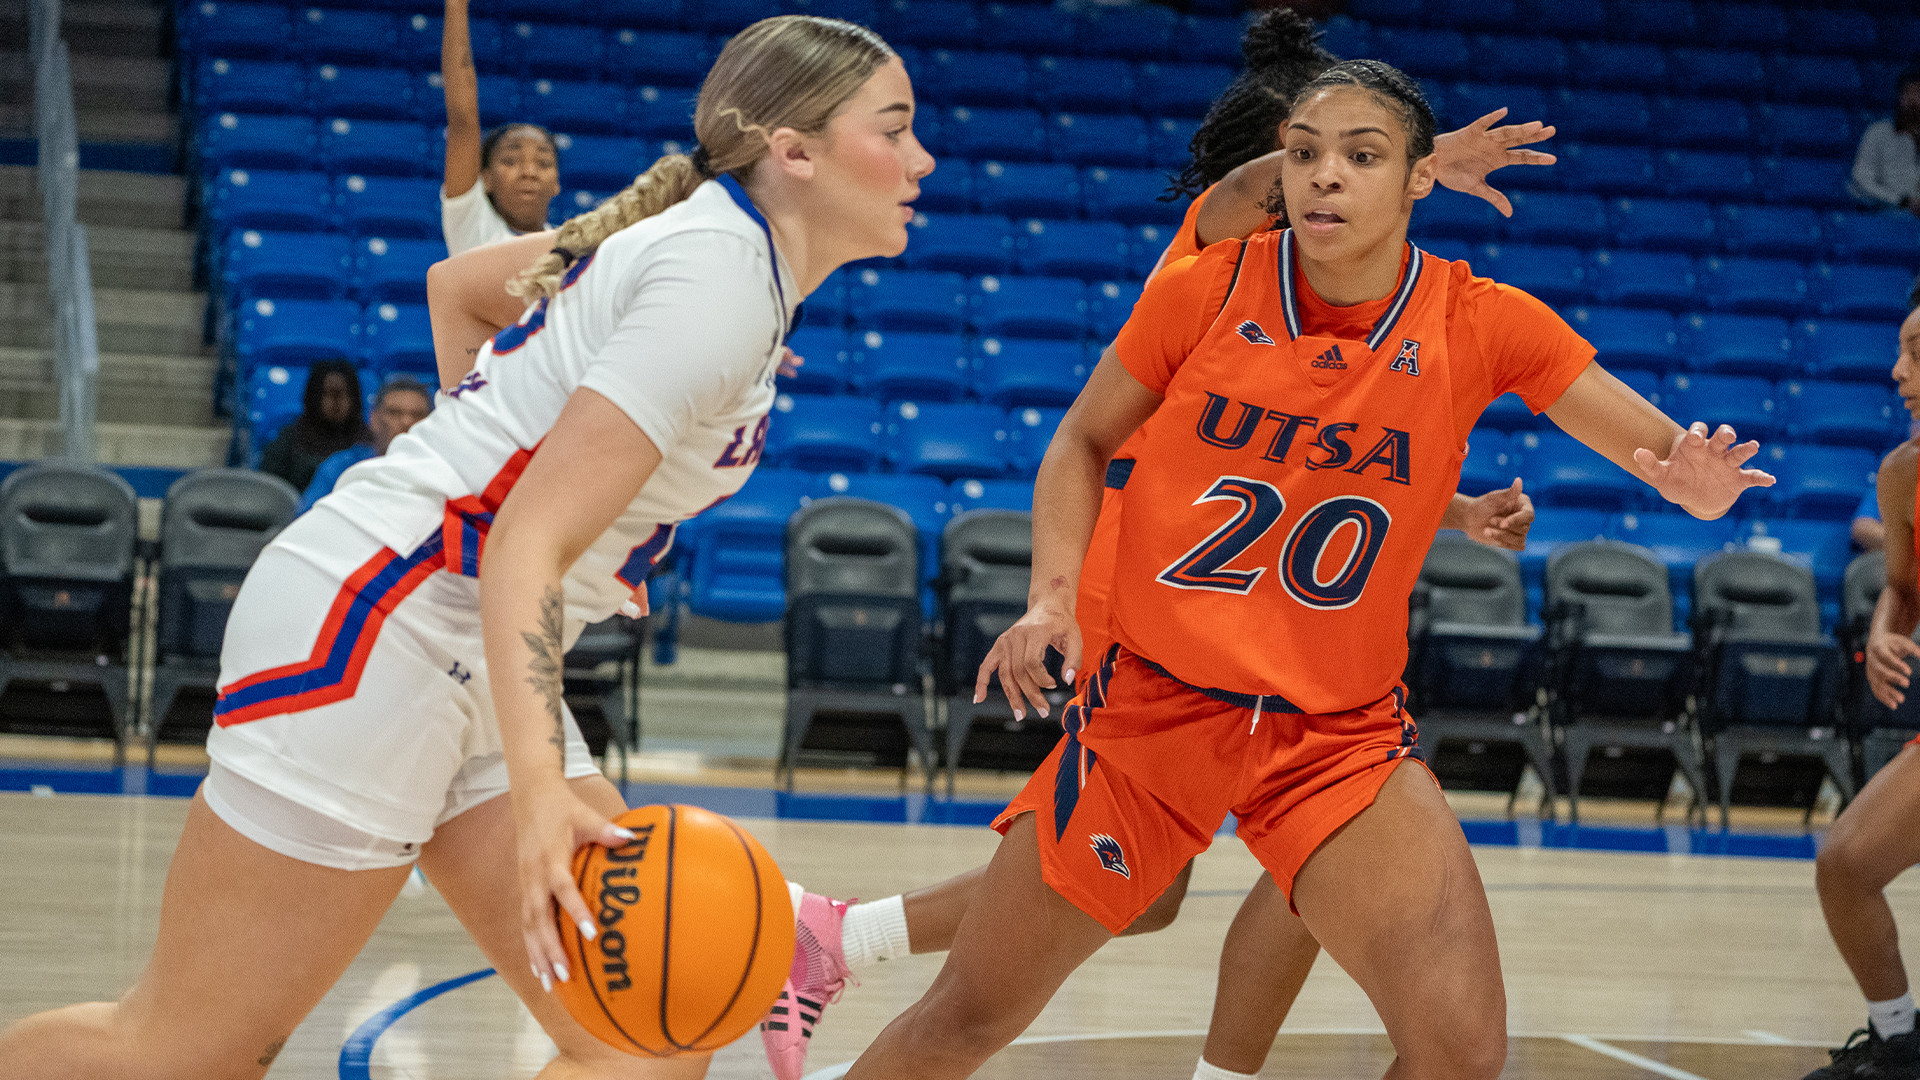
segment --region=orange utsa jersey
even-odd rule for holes
[[[1408,596],[1456,485],[1472,420],[1502,391],[1516,390],[1537,408],[1550,404],[1592,359],[1592,349],[1537,301],[1409,246],[1400,283],[1364,340],[1316,335],[1303,328],[1292,232],[1283,230],[1213,247],[1155,280],[1115,345],[1130,374],[1166,399],[1142,429],[1143,442],[1126,483],[1112,583],[1110,630],[1120,643],[1192,686],[1283,697],[1308,713],[1355,708],[1388,694],[1405,666]],[[1536,332],[1532,350],[1480,348],[1469,322],[1506,316]],[[1465,363],[1454,363],[1454,337],[1464,334]]]

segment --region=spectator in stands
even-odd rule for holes
[[[353,364],[342,359],[319,361],[312,365],[303,394],[302,414],[286,425],[262,452],[260,469],[289,481],[297,489],[303,490],[310,484],[320,465],[333,455],[372,438],[364,419],[361,385]]]
[[[1920,214],[1920,130],[1920,64],[1907,69],[1900,77],[1894,117],[1871,124],[1861,139],[1852,174],[1850,189],[1855,198],[1871,206],[1890,209],[1897,208]]]
[[[447,118],[443,185],[441,195],[443,233],[450,255],[525,233],[548,229],[548,207],[560,191],[556,144],[550,132],[531,123],[508,123],[482,135],[476,74],[469,39],[467,0],[445,0],[442,48],[442,74]]]
[[[379,392],[369,422],[370,438],[332,455],[322,462],[305,490],[298,509],[302,514],[332,490],[342,473],[359,462],[385,454],[392,440],[426,417],[431,409],[432,393],[416,379],[402,375],[389,380]]]

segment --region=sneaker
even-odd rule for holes
[[[765,1050],[776,1080],[802,1080],[810,1038],[825,1006],[838,1000],[850,977],[842,945],[841,927],[849,905],[817,894],[804,894],[796,923],[796,943],[792,970],[779,996],[760,1028]]]
[[[1831,1063],[1809,1074],[1802,1080],[1920,1080],[1920,1030],[1883,1040],[1869,1026],[1853,1032],[1844,1046],[1830,1052]]]

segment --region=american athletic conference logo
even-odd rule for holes
[[[1275,345],[1275,341],[1253,320],[1247,320],[1236,326],[1236,332],[1251,343],[1271,346]]]
[[[1130,880],[1131,875],[1125,861],[1121,846],[1117,840],[1106,834],[1091,834],[1089,838],[1090,846],[1099,858],[1103,867]]]

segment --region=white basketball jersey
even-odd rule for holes
[[[799,299],[797,285],[775,248],[767,225],[737,182],[727,177],[703,184],[685,201],[613,235],[568,270],[559,293],[534,305],[481,350],[472,370],[429,417],[393,442],[388,453],[347,470],[325,504],[347,515],[399,553],[440,542],[448,571],[477,577],[481,544],[501,502],[575,390],[590,388],[620,407],[662,452],[662,462],[615,524],[586,550],[564,579],[570,618],[595,622],[619,610],[670,544],[674,526],[737,492],[762,454],[781,350]]]

